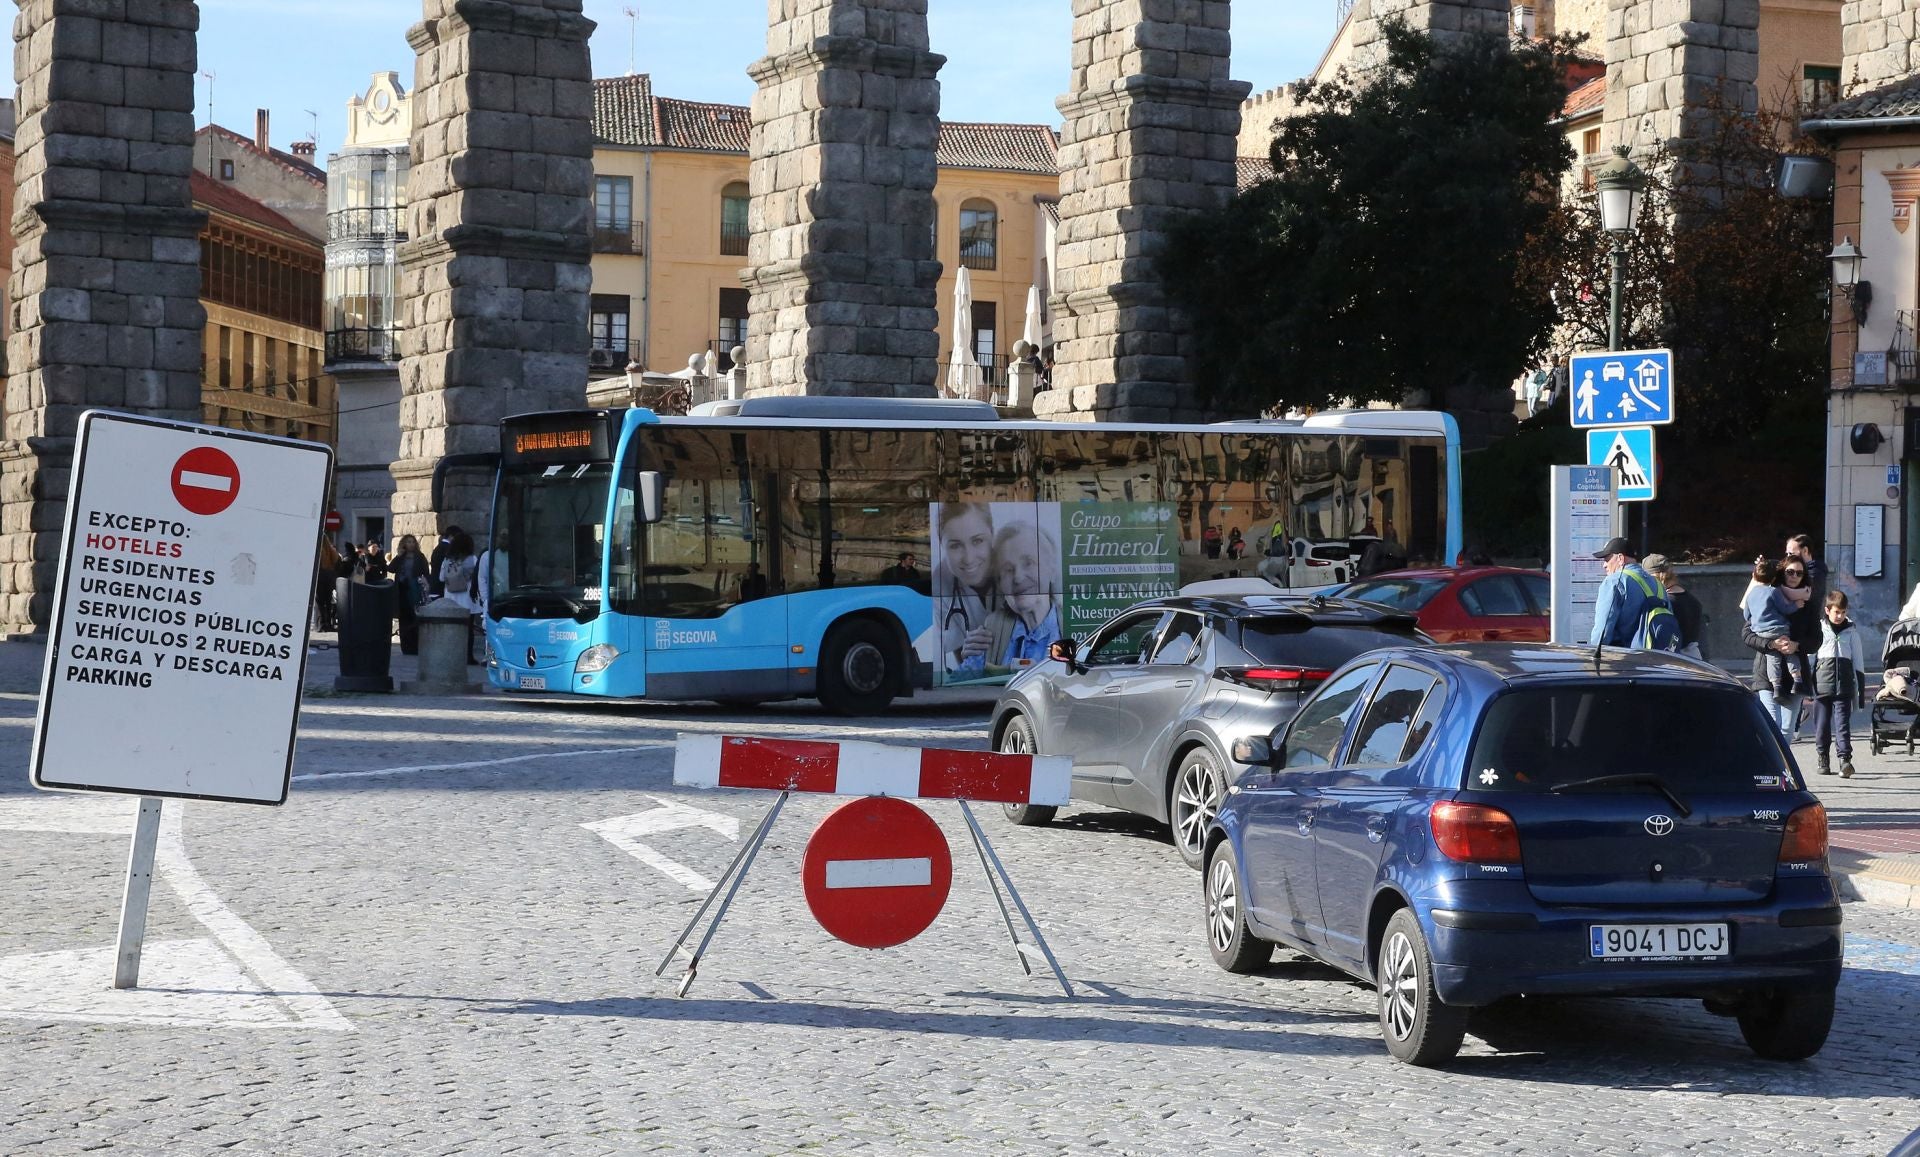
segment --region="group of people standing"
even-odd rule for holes
[[[1739,602],[1743,642],[1755,652],[1753,682],[1764,707],[1788,744],[1796,739],[1809,703],[1814,722],[1818,773],[1833,776],[1832,754],[1839,754],[1838,776],[1853,777],[1851,721],[1855,704],[1865,705],[1864,633],[1849,617],[1848,597],[1841,591],[1825,591],[1826,572],[1804,534],[1789,538],[1782,559],[1756,558],[1748,586]],[[1704,659],[1705,610],[1697,598],[1686,590],[1666,557],[1649,554],[1642,564],[1624,538],[1615,537],[1594,556],[1605,562],[1608,575],[1600,590],[1589,644],[1669,651]]]
[[[321,631],[338,630],[335,582],[341,579],[370,584],[391,583],[395,589],[394,615],[403,654],[418,654],[418,608],[430,601],[445,598],[477,619],[485,610],[484,557],[476,552],[473,538],[458,526],[449,526],[429,555],[423,554],[415,535],[401,536],[394,554],[388,557],[377,540],[357,546],[349,541],[336,548],[325,535],[320,541],[315,606],[316,623]]]

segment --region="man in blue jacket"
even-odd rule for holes
[[[1604,561],[1607,575],[1596,596],[1595,615],[1587,646],[1634,647],[1644,645],[1639,638],[1642,623],[1650,606],[1668,607],[1662,584],[1640,567],[1627,539],[1616,536],[1593,556]]]

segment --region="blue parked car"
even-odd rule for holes
[[[1829,1033],[1842,963],[1841,904],[1827,864],[1827,818],[1751,693],[1725,674],[1674,655],[1497,643],[1472,648],[1398,647],[1370,652],[1344,665],[1269,739],[1239,740],[1232,755],[1251,769],[1232,786],[1211,828],[1203,872],[1208,943],[1216,962],[1231,972],[1257,972],[1280,943],[1377,985],[1381,1031],[1394,1058],[1422,1066],[1446,1062],[1460,1049],[1469,1009],[1515,995],[1698,997],[1712,1013],[1736,1017],[1748,1045],[1762,1057],[1796,1061],[1818,1052]]]

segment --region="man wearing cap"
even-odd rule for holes
[[[1670,609],[1662,585],[1640,566],[1627,538],[1615,536],[1593,556],[1604,562],[1607,574],[1596,597],[1594,621],[1587,646],[1633,647],[1649,607],[1656,605]]]

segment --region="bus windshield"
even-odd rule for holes
[[[574,617],[598,613],[602,600],[602,563],[609,484],[614,471],[610,462],[515,467],[502,470],[495,507],[489,569],[491,614],[536,617],[555,615]]]

